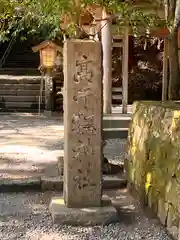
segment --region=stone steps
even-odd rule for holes
[[[39,100],[40,88],[42,77],[40,76],[20,76],[4,75],[0,75],[0,111],[3,112],[11,112],[9,111],[16,112],[37,112],[39,107]],[[42,100],[41,109],[44,108],[44,90],[43,92],[43,96]]]
[[[37,84],[32,84],[26,83],[28,84],[23,83],[19,83],[13,84],[5,83],[7,84],[0,84],[0,89],[3,90],[3,89],[7,90],[7,91],[11,89],[14,90],[18,90],[16,91],[21,90],[30,90],[28,89],[35,90],[39,90],[40,88],[40,82],[39,84],[35,83]]]
[[[39,96],[40,90],[38,89],[39,90],[34,90],[30,89],[32,90],[20,89],[8,89],[8,95],[5,94],[7,94],[7,90],[5,89],[0,89],[0,95],[1,97],[5,96],[9,97],[7,96]],[[43,90],[43,94],[44,96],[44,92]]]
[[[38,70],[39,62],[39,53],[34,53],[32,50],[32,46],[34,46],[37,44],[32,39],[30,40],[21,41],[21,40],[18,36],[15,41],[13,41],[9,52],[6,56],[3,63],[3,68],[10,69],[16,69],[16,73],[18,69],[34,69]],[[1,43],[0,50],[0,56],[4,56],[5,53],[8,47],[9,47],[10,41],[6,41],[5,43]],[[21,72],[17,73],[20,74],[24,75],[26,73]]]
[[[29,104],[30,103],[38,102],[39,101],[39,97],[38,95],[34,96],[29,96],[25,95],[27,96],[21,95],[23,96],[14,95],[16,96],[10,95],[5,95],[1,96],[2,100],[3,98],[5,102],[9,104],[16,102],[18,106],[19,101],[22,105],[24,102]]]
[[[17,109],[21,108],[25,108],[23,109],[27,108],[31,108],[29,109],[33,108],[33,106],[35,107],[38,103],[38,101],[34,102],[30,102],[29,100],[29,102],[25,102],[24,100],[24,102],[14,101],[15,102],[11,101],[13,102],[4,102],[5,106],[5,108],[19,108]],[[1,104],[3,104],[2,102]]]
[[[131,114],[108,114],[110,115],[105,115],[103,118],[103,135],[105,140],[110,139],[120,138],[121,139],[127,139],[128,135],[129,123],[130,125],[131,119]]]
[[[0,75],[0,84],[5,84],[3,85],[10,84],[14,85],[19,84],[38,84],[39,86],[41,77],[39,76],[35,77],[37,76],[33,77],[19,76],[15,77],[17,76],[8,76],[8,75],[4,77],[2,76],[4,75]]]
[[[131,114],[107,114],[103,116],[103,128],[128,128],[131,120]]]
[[[9,75],[13,76],[11,75],[16,76],[16,75],[19,76],[40,76],[40,73],[38,69],[36,68],[0,68],[0,75]]]
[[[122,139],[127,139],[128,135],[128,128],[104,128],[103,131],[103,135],[105,140],[110,139],[115,139],[119,138]]]
[[[30,114],[29,113],[33,114],[37,114],[39,113],[38,106],[36,109],[32,108],[22,108],[24,107],[19,108],[15,107],[16,108],[10,107],[12,108],[1,108],[0,106],[0,113],[6,114],[17,113],[26,113]],[[44,107],[43,103],[41,107],[40,111],[41,109],[41,114],[45,113],[44,112]]]

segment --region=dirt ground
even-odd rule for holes
[[[57,157],[62,154],[63,146],[63,140],[64,130],[63,123],[62,119],[47,119],[46,117],[29,114],[8,114],[4,115],[0,115],[0,178],[21,178],[34,176],[38,176],[43,175],[46,169],[53,168],[53,166],[57,161]]]
[[[0,179],[8,178],[13,179],[26,178],[45,175],[48,176],[54,176],[58,175],[57,168],[57,164],[58,156],[62,155],[64,146],[64,129],[62,117],[56,118],[47,118],[47,117],[29,114],[1,114],[0,117]],[[108,140],[106,147],[104,149],[104,153],[106,157],[114,162],[120,158],[124,158],[125,154],[125,150],[126,140],[115,139],[111,140]]]

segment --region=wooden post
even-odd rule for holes
[[[123,46],[123,53],[122,72],[123,76],[122,83],[122,113],[127,113],[128,97],[128,68],[129,52],[129,34],[128,27],[125,27],[124,31]]]
[[[162,100],[163,102],[167,100],[168,88],[168,39],[165,39],[164,42],[164,47],[163,62],[163,72],[162,87]]]
[[[112,23],[111,16],[110,16],[106,13],[105,9],[103,9],[102,14],[102,23],[101,21],[102,27],[101,34],[102,40],[103,60],[103,112],[106,114],[110,114],[112,110]]]

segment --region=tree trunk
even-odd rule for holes
[[[180,79],[179,81],[180,75],[179,61],[178,52],[178,27],[180,23],[180,0],[174,1],[176,0],[170,0],[169,3],[170,8],[166,8],[170,11],[167,13],[166,13],[168,22],[173,20],[173,26],[172,26],[170,31],[169,48],[169,60],[170,72],[169,87],[168,92],[168,96],[170,100],[175,100],[179,99],[180,83]]]
[[[178,27],[180,23],[180,0],[164,0],[165,16],[165,18],[167,22],[167,24],[170,24],[170,29],[169,44],[168,48],[169,64],[169,77],[168,96],[169,100],[175,100],[179,99],[180,81],[179,82],[180,72],[179,64],[178,49]]]
[[[178,31],[176,30],[171,34],[171,38],[169,41],[169,58],[170,74],[169,85],[169,89],[168,93],[170,101],[171,100],[176,100],[179,98],[180,80],[179,62],[178,55],[178,41],[177,43]]]
[[[134,57],[135,56],[134,47],[135,49],[134,42],[134,37],[131,35],[129,35],[129,73],[131,71],[134,65],[136,65],[135,61],[136,61]]]
[[[168,52],[168,39],[165,39],[164,41],[164,45],[163,60],[163,72],[162,87],[162,100],[163,102],[167,101],[168,91],[168,67],[169,63]]]

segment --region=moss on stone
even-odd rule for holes
[[[161,211],[162,222],[165,222],[165,213],[163,217],[163,210],[167,204],[171,204],[173,207],[174,214],[180,211],[179,207],[180,197],[180,103],[168,102],[169,103],[153,102],[147,101],[145,102],[135,102],[133,106],[133,115],[128,137],[129,151],[129,158],[130,158],[128,174],[129,174],[129,181],[133,183],[140,195],[153,211],[160,215]],[[176,214],[180,219],[179,214]],[[158,211],[158,205],[160,209]]]

